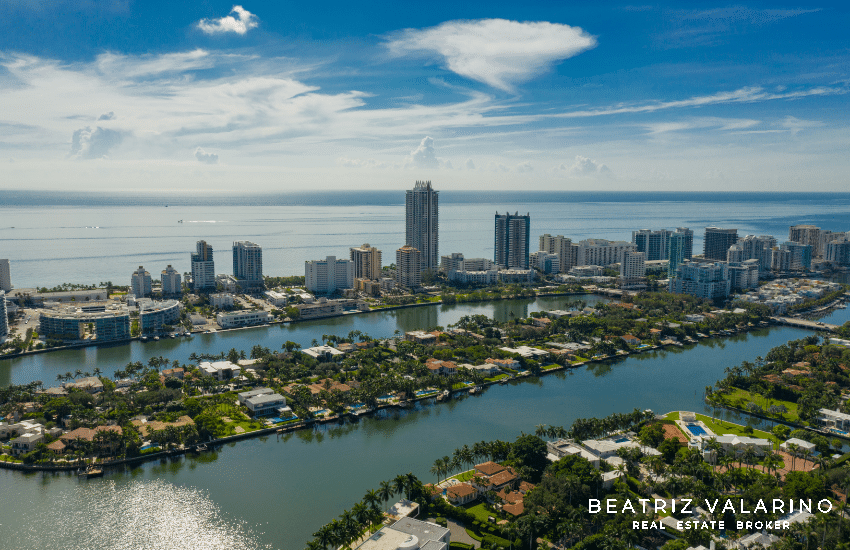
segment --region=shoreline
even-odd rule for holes
[[[273,326],[330,319],[354,315],[360,315],[409,308],[445,305],[440,301],[387,306],[366,311],[346,312],[340,314],[317,317],[309,319],[281,320],[272,321],[266,324],[217,329],[210,334],[247,330]],[[108,347],[116,345],[126,345],[136,341],[147,343],[152,341],[149,336],[147,341],[142,341],[141,335],[127,339],[103,341],[96,340],[77,342],[70,344],[41,349],[34,349],[12,354],[0,355],[0,361],[57,351],[62,351],[92,347]],[[551,297],[564,296],[598,295],[602,297],[614,297],[622,294],[607,294],[597,291],[590,292],[541,293],[529,298],[517,297],[501,298],[497,300],[483,300],[476,302],[465,302],[451,305],[480,304],[522,299],[532,300]],[[179,340],[186,336],[172,337],[160,337],[160,341]],[[190,335],[207,334],[204,330],[192,330]]]
[[[437,399],[439,394],[435,394],[409,399],[402,403],[386,403],[377,406],[367,412],[359,414],[348,412],[339,415],[306,421],[302,421],[286,426],[263,428],[192,445],[181,449],[174,449],[96,464],[103,468],[110,468],[186,454],[200,445],[216,447],[232,442],[265,436],[275,433],[289,433],[312,428],[316,425],[339,423],[349,421],[358,422],[361,416],[371,416],[380,411],[393,409],[407,410],[411,404],[433,400],[432,406],[440,405],[469,392],[467,388],[452,391],[450,399],[442,401]],[[536,376],[529,372],[516,374],[506,378],[479,383],[481,389],[527,378],[539,378],[554,373],[575,369],[595,363],[619,359],[651,351],[670,348],[682,349],[686,346],[696,346],[700,339],[695,342],[675,343],[662,343],[628,353],[594,358],[568,365],[554,364],[548,368],[542,369]],[[58,472],[72,472],[78,470],[87,462],[63,465],[25,464],[18,462],[0,461],[0,468],[25,472],[49,471]],[[737,331],[727,336],[717,333],[700,340],[707,340],[713,338],[731,337],[742,332],[761,329],[768,329],[770,325],[748,327],[747,330]]]

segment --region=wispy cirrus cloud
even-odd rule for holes
[[[663,110],[736,103],[751,103],[776,100],[791,100],[814,96],[830,96],[847,94],[850,90],[846,82],[835,86],[820,86],[807,89],[789,91],[771,92],[762,87],[754,86],[702,96],[697,96],[681,100],[661,101],[629,105],[617,105],[596,109],[571,111],[554,115],[559,117],[576,118],[637,113],[649,113]]]
[[[659,43],[666,47],[675,47],[699,45],[705,45],[725,40],[733,32],[741,32],[749,28],[758,28],[787,19],[820,11],[820,8],[810,9],[783,8],[775,9],[771,8],[765,9],[751,8],[746,6],[737,5],[703,10],[682,10],[671,12],[667,19],[673,28],[659,36]]]
[[[239,5],[235,5],[228,16],[216,19],[202,19],[197,24],[197,26],[203,33],[210,34],[235,33],[241,35],[246,34],[249,30],[257,27],[259,23],[256,16]]]
[[[462,76],[505,91],[513,91],[516,85],[531,79],[546,71],[555,63],[579,54],[596,46],[596,39],[581,28],[547,22],[522,22],[499,19],[486,19],[467,21],[449,21],[434,27],[423,29],[407,29],[391,34],[386,45],[393,55],[400,56],[422,53],[440,58],[448,69]]]

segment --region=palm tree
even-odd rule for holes
[[[378,495],[385,504],[390,498],[392,494],[392,486],[391,482],[387,481],[381,481],[378,491]]]
[[[405,476],[401,474],[395,477],[392,481],[395,494],[404,494],[405,490],[407,486],[407,480]]]

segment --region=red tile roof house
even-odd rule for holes
[[[446,492],[448,500],[453,504],[458,505],[466,504],[475,500],[478,496],[478,489],[467,483],[460,483],[447,488]]]
[[[510,468],[506,468],[492,461],[489,461],[475,466],[477,472],[473,478],[472,484],[480,490],[485,491],[493,490],[498,491],[506,487],[513,487],[518,478],[514,471]]]
[[[99,426],[93,429],[81,427],[60,436],[60,440],[64,442],[69,448],[75,448],[78,439],[90,442],[94,441],[96,433],[103,431],[112,431],[118,433],[119,435],[123,433],[120,426]],[[119,445],[119,442],[114,442],[113,447]]]
[[[641,342],[640,339],[632,335],[628,334],[621,336],[621,339],[625,341],[627,344],[632,345],[640,345]]]

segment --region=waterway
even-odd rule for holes
[[[435,459],[451,453],[455,448],[481,440],[512,440],[523,432],[533,432],[536,424],[568,425],[579,417],[601,417],[638,408],[706,412],[702,399],[703,389],[723,377],[723,369],[766,354],[773,347],[812,333],[789,327],[773,327],[722,339],[708,339],[681,349],[660,350],[591,365],[573,371],[488,388],[482,395],[462,398],[442,405],[422,405],[413,410],[387,412],[384,418],[367,418],[353,424],[326,426],[281,437],[258,438],[228,445],[222,451],[197,458],[183,457],[174,461],[149,463],[121,472],[108,472],[103,478],[83,481],[66,474],[25,474],[0,470],[0,531],[4,547],[86,549],[199,548],[221,549],[302,548],[315,530],[360,499],[366,491],[398,473],[413,472],[424,480],[434,480],[429,470]],[[435,308],[436,324],[448,323],[458,310]],[[391,315],[429,315],[427,307],[386,314]],[[526,307],[505,302],[479,305],[474,308]],[[355,327],[330,327],[323,322],[321,331],[347,332]],[[233,337],[263,343],[262,338],[236,333]],[[395,326],[413,326],[386,321],[385,331],[392,333]],[[235,340],[221,343],[239,348]],[[540,308],[539,300],[528,308]]]
[[[47,387],[58,385],[57,375],[79,369],[90,372],[97,367],[107,376],[133,361],[147,362],[150,357],[161,357],[187,363],[192,353],[207,353],[214,354],[234,348],[248,352],[257,344],[278,351],[286,340],[296,342],[305,347],[311,347],[313,339],[321,341],[323,335],[333,334],[343,336],[356,329],[374,338],[392,337],[396,331],[407,331],[454,324],[465,315],[482,314],[500,321],[526,317],[531,312],[546,310],[563,309],[567,300],[583,300],[590,306],[607,299],[599,296],[579,295],[468,304],[444,305],[440,304],[348,315],[338,317],[206,334],[197,334],[190,338],[167,339],[145,342],[135,341],[123,344],[58,351],[0,360],[0,385],[19,384],[40,380]]]

